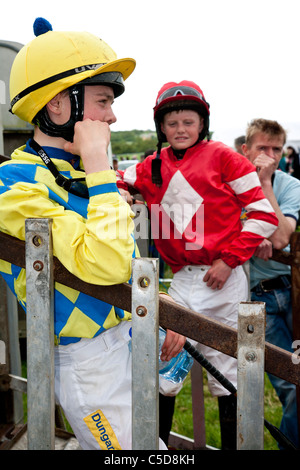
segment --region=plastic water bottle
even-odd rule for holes
[[[159,327],[159,374],[167,380],[173,383],[179,383],[183,382],[191,368],[194,362],[192,356],[184,349],[175,357],[168,361],[161,361],[160,357],[161,353],[162,346],[165,340],[166,336],[166,331]],[[132,332],[131,327],[129,331],[130,339],[128,345],[130,352],[132,349],[131,340]]]
[[[132,328],[130,328],[129,331],[129,339],[130,337],[128,344],[128,348],[131,353],[132,351]]]
[[[161,351],[162,346],[165,340],[166,334],[165,330],[159,327],[159,374],[167,380],[173,383],[181,383],[185,379],[193,364],[193,359],[191,355],[184,349],[175,357],[168,361],[161,361],[160,357]]]

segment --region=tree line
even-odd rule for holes
[[[123,131],[111,132],[111,141],[112,153],[115,155],[129,154],[136,153],[143,153],[147,150],[151,149],[156,150],[157,140],[156,132],[149,130],[132,130],[130,131]]]
[[[132,130],[130,131],[123,131],[111,132],[111,141],[112,153],[117,156],[127,154],[142,154],[146,151],[150,149],[156,150],[157,144],[157,136],[155,131],[149,130]],[[210,132],[210,138],[212,138],[213,132]]]

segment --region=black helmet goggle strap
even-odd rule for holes
[[[84,85],[97,85],[108,86],[112,88],[114,92],[114,96],[117,97],[123,93],[124,89],[123,78],[120,72],[104,72],[104,73],[85,79],[69,88],[68,87],[71,106],[71,113],[69,121],[62,125],[58,125],[51,121],[45,106],[38,112],[33,121],[45,134],[54,137],[61,137],[68,141],[72,141],[74,136],[74,127],[77,122],[83,120],[84,106]]]
[[[89,193],[86,184],[81,183],[80,181],[85,181],[85,177],[73,179],[69,179],[63,176],[58,170],[55,165],[45,151],[34,139],[30,139],[29,144],[32,149],[38,154],[44,163],[48,168],[54,177],[57,184],[68,192],[80,197],[87,199],[89,198]]]
[[[54,75],[32,85],[28,87],[22,91],[12,99],[11,103],[11,107],[9,111],[13,114],[12,109],[15,104],[21,99],[31,93],[43,87],[55,82],[71,76],[79,74],[85,72],[89,70],[96,70],[107,64],[103,63],[101,64],[94,64],[77,67]],[[119,85],[124,88],[123,82],[123,78],[120,72],[105,72],[97,75],[93,77],[98,77],[98,81],[106,81],[107,83],[111,80],[112,85]]]
[[[123,75],[119,72],[103,72],[103,73],[95,75],[78,83],[81,85],[97,85],[108,86],[112,88],[114,92],[114,98],[118,97],[123,93],[125,89]]]
[[[43,133],[52,137],[61,137],[68,141],[72,142],[74,135],[74,127],[77,122],[83,120],[84,102],[84,88],[78,85],[74,85],[73,87],[69,88],[69,93],[71,108],[71,112],[69,120],[65,123],[60,125],[54,123],[50,118],[46,106],[39,111],[33,120],[33,123],[39,127]]]
[[[198,98],[202,101],[207,104],[202,94],[197,90],[191,87],[185,86],[176,86],[166,90],[158,97],[156,105],[157,106],[163,101],[169,98],[170,98],[174,97],[178,95],[185,96],[194,96]]]

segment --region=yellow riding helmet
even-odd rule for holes
[[[35,116],[50,100],[60,92],[84,80],[93,78],[105,72],[119,72],[125,81],[134,70],[136,63],[134,59],[130,58],[117,59],[116,53],[101,39],[87,32],[63,32],[48,30],[34,39],[20,50],[13,63],[10,78],[11,112],[27,122],[32,123]],[[116,96],[120,95],[124,90],[119,90]]]

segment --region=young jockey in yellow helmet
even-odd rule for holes
[[[116,188],[116,173],[110,168],[107,151],[110,140],[110,125],[117,121],[112,109],[113,100],[123,93],[125,81],[135,69],[135,61],[129,58],[117,59],[115,52],[100,38],[85,32],[54,32],[49,23],[39,17],[33,27],[38,36],[20,50],[12,66],[10,79],[11,111],[22,119],[34,125],[34,135],[25,145],[13,152],[11,160],[0,165],[0,230],[20,239],[25,240],[25,219],[36,217],[52,218],[53,253],[70,272],[81,279],[92,284],[107,285],[127,282],[131,275],[131,262],[136,253],[133,235],[133,213]],[[131,353],[129,347],[130,313],[62,285],[55,283],[54,301],[55,365],[55,386],[56,400],[61,405],[82,449],[110,450],[131,449]],[[0,272],[26,311],[26,290],[24,270],[0,260]]]

